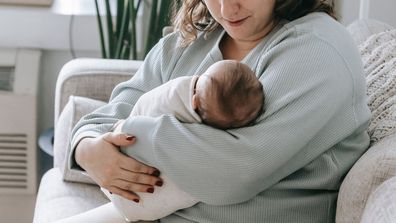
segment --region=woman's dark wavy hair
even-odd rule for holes
[[[219,25],[212,17],[203,1],[204,0],[182,0],[182,4],[180,8],[175,6],[178,4],[174,4],[174,9],[173,24],[175,28],[180,31],[182,38],[182,46],[186,46],[196,39],[198,31],[202,31],[207,34],[214,30]],[[336,19],[333,0],[275,0],[274,15],[276,19],[281,19],[294,20],[313,12],[324,12]]]

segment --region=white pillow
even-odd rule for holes
[[[69,100],[62,112],[58,120],[57,124],[55,128],[54,143],[54,167],[60,167],[64,180],[73,182],[94,183],[94,181],[86,175],[82,174],[81,171],[71,170],[68,167],[68,161],[70,154],[70,142],[71,132],[76,123],[80,120],[82,116],[92,112],[99,107],[105,104],[105,102],[88,98],[76,96],[70,96]]]

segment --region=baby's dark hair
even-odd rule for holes
[[[252,70],[246,65],[236,61],[229,60],[224,62],[224,71],[212,75],[208,75],[208,89],[201,100],[201,105],[203,109],[200,114],[203,122],[212,126],[222,129],[238,128],[239,127],[246,126],[255,122],[258,117],[264,112],[264,101],[265,99],[262,85]],[[208,103],[213,102],[217,104],[217,108],[210,107]]]

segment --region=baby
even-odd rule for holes
[[[224,60],[215,63],[208,68],[205,73],[199,76],[185,76],[174,79],[148,92],[141,96],[135,105],[131,113],[132,116],[142,115],[155,117],[166,114],[173,115],[182,122],[189,123],[203,123],[221,129],[226,129],[242,127],[253,123],[263,113],[264,99],[264,94],[262,85],[257,78],[253,71],[246,65],[236,61],[230,60]],[[141,193],[137,193],[140,197],[140,203],[134,203],[120,196],[114,194],[110,194],[107,190],[102,189],[112,202],[118,211],[124,216],[127,221],[150,220],[155,220],[166,216],[178,210],[192,206],[199,201],[177,187],[166,175],[162,174],[161,176],[164,182],[163,186],[155,189],[154,194]],[[128,155],[128,148],[123,148],[122,151]],[[121,130],[116,128],[116,132]]]
[[[167,114],[173,115],[182,122],[191,123],[203,123],[217,128],[224,129],[236,128],[244,126],[251,123],[262,113],[264,98],[263,87],[252,70],[246,65],[236,61],[230,60],[222,60],[211,65],[203,75],[185,76],[174,79],[146,93],[140,97],[131,113],[132,116],[142,115],[155,117]]]

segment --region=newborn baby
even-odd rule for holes
[[[262,85],[257,78],[253,71],[246,65],[236,61],[230,60],[224,60],[215,63],[208,68],[203,75],[185,76],[173,79],[158,87],[142,95],[135,105],[131,113],[132,116],[141,115],[155,117],[163,115],[174,115],[179,121],[187,123],[203,123],[219,129],[226,129],[243,127],[253,123],[263,113],[264,99],[264,94]],[[155,220],[166,216],[178,210],[192,206],[200,201],[188,194],[179,188],[163,173],[161,176],[164,182],[163,186],[155,189],[154,194],[142,193],[137,193],[140,197],[140,203],[134,203],[120,196],[114,194],[110,194],[107,190],[102,189],[110,199],[114,205],[128,221],[149,220]],[[128,154],[128,150],[133,149],[133,147],[122,148],[122,152]],[[121,128],[116,128],[114,132],[120,132]]]

